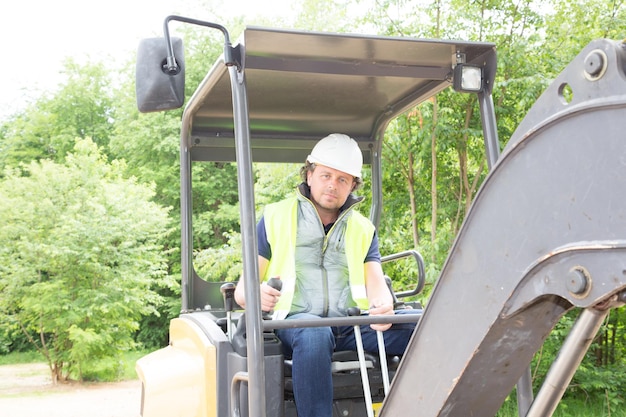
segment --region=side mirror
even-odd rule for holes
[[[167,69],[168,52],[165,38],[149,38],[141,41],[137,52],[136,75],[136,100],[139,111],[143,113],[168,110],[179,108],[184,104],[185,74],[183,42],[180,38],[171,38],[172,47],[179,69],[175,74],[171,74]]]

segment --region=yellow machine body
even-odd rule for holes
[[[196,323],[182,318],[175,318],[170,323],[170,345],[151,353],[137,361],[136,370],[142,385],[141,416],[146,417],[173,417],[177,416],[194,417],[215,417],[217,413],[215,405],[217,393],[216,374],[216,348],[209,341]]]

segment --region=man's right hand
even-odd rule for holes
[[[262,311],[269,312],[273,310],[281,294],[279,290],[270,286],[266,281],[260,286],[261,302],[261,307]],[[280,277],[275,277],[278,279]]]

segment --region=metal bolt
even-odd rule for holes
[[[588,277],[584,270],[580,267],[576,267],[571,269],[567,277],[567,288],[571,293],[575,295],[579,295],[585,293],[589,286],[589,282]]]
[[[584,61],[585,72],[591,77],[594,78],[599,77],[606,65],[605,60],[605,55],[597,51],[593,51],[588,54]]]

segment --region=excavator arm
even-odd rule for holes
[[[626,47],[623,42],[597,40],[588,45],[555,80],[535,104],[510,140],[478,193],[459,233],[381,410],[381,416],[494,416],[529,365],[531,360],[560,318],[570,309],[581,308],[581,314],[526,416],[551,415],[598,328],[610,308],[622,306],[626,299]]]

